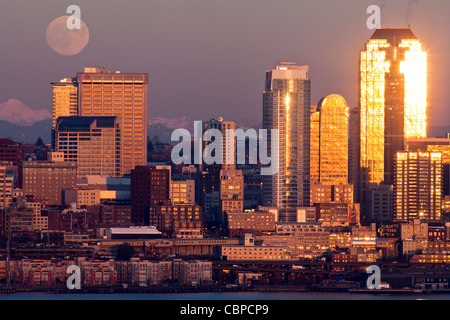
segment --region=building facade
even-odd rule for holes
[[[79,179],[90,175],[98,175],[116,177],[120,177],[123,175],[121,146],[121,120],[117,117],[58,117],[55,132],[55,139],[56,151],[64,153],[64,160],[70,162],[76,162],[77,166],[77,175]]]
[[[53,88],[52,99],[52,141],[52,149],[56,148],[55,147],[55,132],[58,118],[63,117],[78,116],[78,88],[77,84],[76,79],[69,78],[65,78],[57,82],[51,83]]]
[[[394,178],[394,163],[396,152],[404,150],[404,139],[409,138],[423,138],[427,135],[427,54],[423,50],[420,42],[409,28],[382,28],[375,31],[360,54],[359,127],[359,154],[352,158],[359,159],[359,170],[357,178],[356,201],[361,203],[362,216],[369,219],[372,215],[371,208],[371,190],[382,184],[392,185]]]
[[[394,207],[395,219],[399,221],[410,221],[416,219],[431,221],[441,221],[442,197],[442,160],[441,153],[423,152],[397,152],[395,160],[394,193]]]
[[[333,94],[322,99],[317,106],[317,111],[311,115],[311,184],[338,185],[344,185],[348,183],[348,151],[349,109],[345,99],[339,95]]]
[[[168,201],[170,202],[170,170],[166,168],[159,168],[155,166],[138,166],[131,171],[131,196],[132,218],[132,222],[136,225],[149,225],[150,221],[150,208]]]
[[[7,172],[6,167],[0,166],[0,210],[5,210],[9,205],[12,202],[14,186],[14,177],[7,176]]]
[[[35,200],[47,205],[63,205],[62,192],[66,189],[72,189],[76,187],[77,179],[77,168],[76,163],[60,161],[26,161],[23,165],[23,189],[24,195],[33,195]]]

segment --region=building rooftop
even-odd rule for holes
[[[160,235],[161,233],[162,232],[158,231],[156,227],[152,226],[143,226],[141,227],[116,227],[110,228],[112,234],[156,234]]]
[[[370,39],[386,39],[391,45],[396,46],[402,41],[400,40],[408,39],[412,39],[416,40],[417,38],[416,37],[410,28],[382,28],[376,30]]]
[[[59,131],[65,130],[69,130],[82,129],[89,130],[93,123],[96,122],[96,126],[99,128],[114,128],[114,123],[117,117],[112,116],[92,117],[83,117],[73,116],[71,117],[59,117],[57,121],[57,127]]]
[[[19,143],[7,138],[0,138],[0,145],[18,145]]]

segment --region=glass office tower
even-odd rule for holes
[[[310,203],[310,124],[311,102],[311,84],[307,66],[299,66],[291,62],[279,62],[275,69],[266,72],[265,90],[263,94],[263,128],[268,131],[268,142],[271,137],[271,130],[279,129],[279,141],[278,145],[279,157],[279,168],[277,174],[273,175],[263,176],[263,205],[270,207],[279,207],[279,221],[296,222],[297,218],[296,212],[298,207],[308,207]],[[270,142],[267,151],[271,152]]]
[[[392,184],[393,164],[396,152],[403,150],[405,138],[422,138],[427,136],[427,55],[422,49],[421,44],[409,28],[389,28],[376,30],[366,45],[366,50],[361,52],[360,59],[360,92],[361,130],[360,134],[361,142],[361,166],[366,179],[370,183],[384,183]]]
[[[361,212],[368,217],[372,191],[382,184],[393,185],[395,153],[404,150],[405,138],[422,138],[427,136],[427,55],[422,49],[422,45],[409,28],[385,28],[376,30],[365,46],[365,50],[360,53],[360,87],[359,94],[360,128],[359,154],[360,168],[356,196],[356,200],[361,203]]]

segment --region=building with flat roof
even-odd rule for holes
[[[77,73],[78,93],[78,115],[83,117],[90,116],[114,116],[120,118],[120,126],[123,131],[121,143],[120,147],[122,155],[122,166],[124,174],[129,174],[134,167],[146,165],[147,161],[147,97],[148,77],[148,73],[131,73],[111,72],[106,70],[106,68],[85,68],[84,72]]]
[[[52,149],[56,148],[55,147],[55,136],[57,121],[58,117],[69,117],[78,115],[78,87],[76,79],[69,78],[65,78],[57,82],[52,82],[51,84],[53,89],[52,98],[52,138],[51,136]]]
[[[230,238],[244,238],[245,234],[250,233],[256,236],[267,234],[271,234],[275,233],[275,229],[276,215],[272,213],[266,212],[226,212],[227,224]]]
[[[442,199],[442,154],[433,152],[397,152],[395,160],[394,191],[394,208],[395,220],[407,222],[416,219],[431,221],[441,221]]]
[[[50,161],[26,161],[23,165],[23,191],[24,195],[33,195],[35,200],[47,205],[63,205],[62,196],[63,190],[76,188],[77,164],[73,162],[68,162],[58,161],[54,162]]]
[[[182,181],[171,181],[170,186],[170,198],[173,203],[195,203],[195,180],[184,180]]]
[[[170,169],[156,166],[138,166],[131,171],[131,196],[132,216],[132,220],[135,225],[149,225],[151,220],[150,213],[150,208],[161,204],[166,201],[170,201],[170,184],[171,178]]]
[[[105,234],[107,239],[154,239],[161,238],[162,234],[156,227],[150,226],[143,227],[114,227],[105,229]]]

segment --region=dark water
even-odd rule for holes
[[[0,300],[262,300],[357,300],[450,300],[450,294],[408,294],[404,295],[370,294],[342,293],[297,292],[240,292],[238,293],[169,293],[165,294],[155,293],[147,293],[137,294],[133,293],[127,294],[60,294],[28,293],[0,294]]]

